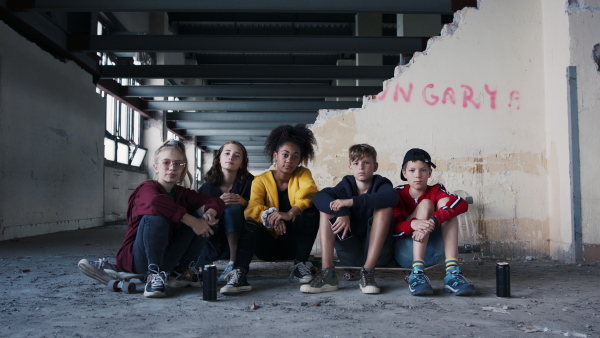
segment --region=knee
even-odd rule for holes
[[[253,219],[249,219],[245,221],[244,227],[245,231],[255,233],[259,231],[260,227],[262,227],[262,225],[261,225],[254,220]]]
[[[223,215],[226,216],[235,216],[242,215],[243,217],[243,213],[245,209],[246,208],[241,205],[238,204],[234,205],[229,205],[225,207]]]
[[[424,211],[430,214],[431,212],[432,214],[434,210],[435,212],[435,205],[432,200],[427,199],[423,199],[417,206],[417,210],[420,211]]]
[[[144,215],[141,220],[139,224],[154,225],[165,225],[169,226],[171,222],[168,218],[162,216],[154,215]]]

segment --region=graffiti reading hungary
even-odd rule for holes
[[[488,84],[484,84],[483,89],[479,95],[485,95],[490,99],[478,100],[475,97],[475,92],[472,86],[462,84],[456,88],[448,87],[442,90],[438,88],[432,83],[424,86],[421,91],[421,97],[424,103],[430,106],[443,105],[460,105],[464,108],[469,108],[480,109],[484,103],[487,107],[489,101],[489,109],[496,110],[499,104],[505,105],[509,108],[520,110],[520,92],[516,89],[506,93],[499,93],[498,89],[493,89]],[[406,88],[397,83],[393,87],[389,86],[377,96],[378,101],[383,101],[389,96],[395,102],[402,102],[410,103],[413,98],[413,92],[416,90],[414,85],[411,81]]]

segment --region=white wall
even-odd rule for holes
[[[600,260],[600,226],[598,222],[600,218],[600,210],[598,206],[600,202],[600,136],[597,131],[600,124],[600,73],[593,57],[593,47],[600,43],[600,0],[579,1],[579,6],[571,7],[568,16],[570,40],[569,48],[570,56],[570,65],[577,68],[578,114],[581,172],[581,204],[582,236],[584,247],[583,257],[585,261],[592,262]]]
[[[4,192],[0,208],[0,240],[29,236],[45,233],[103,225],[103,195],[105,102],[96,92],[90,75],[71,62],[63,63],[22,37],[0,21],[0,191]]]

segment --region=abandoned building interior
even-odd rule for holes
[[[461,221],[462,242],[480,246],[480,259],[545,261],[563,265],[600,262],[600,182],[600,137],[596,128],[600,123],[600,0],[506,0],[242,1],[38,0],[32,1],[0,0],[0,191],[6,192],[0,204],[0,247],[17,240],[125,223],[128,197],[139,183],[152,177],[155,150],[167,139],[183,140],[194,178],[188,187],[198,189],[221,144],[236,139],[248,149],[250,171],[258,175],[273,164],[263,153],[265,138],[274,127],[284,124],[307,124],[317,138],[317,156],[308,165],[319,188],[332,186],[348,173],[348,146],[365,142],[377,148],[380,174],[399,186],[403,153],[414,147],[427,149],[437,166],[431,178],[470,200],[468,215]]]

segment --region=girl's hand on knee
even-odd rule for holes
[[[281,221],[276,222],[273,227],[275,231],[278,235],[284,235],[286,232],[286,227],[285,222],[280,220]]]
[[[213,209],[209,209],[209,210],[205,212],[202,216],[202,220],[203,219],[210,225],[215,225],[218,223],[218,219],[216,219],[217,212]]]
[[[194,217],[196,220],[196,222],[192,222],[189,225],[197,236],[208,237],[214,235],[214,233],[212,229],[206,220]]]
[[[227,205],[235,205],[239,204],[244,205],[246,201],[244,198],[237,194],[233,193],[225,193],[220,196],[220,197],[225,203]]]

